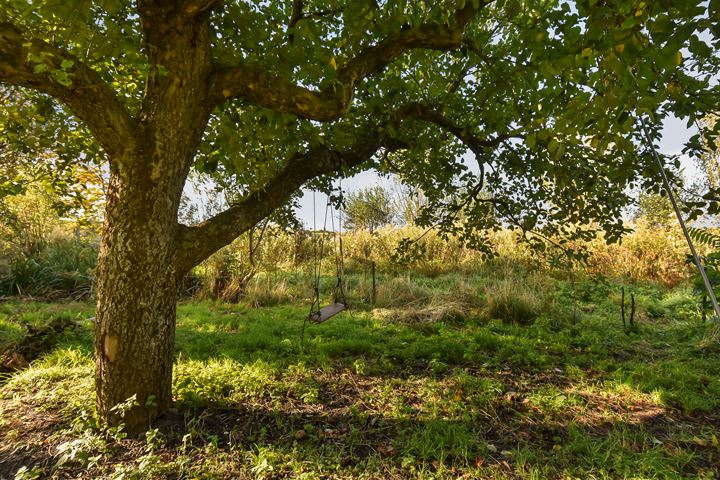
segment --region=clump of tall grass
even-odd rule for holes
[[[93,289],[93,277],[97,253],[97,244],[73,238],[58,236],[50,239],[30,254],[17,254],[4,268],[0,269],[0,295],[12,296],[17,295],[39,297],[50,299],[68,298],[80,299],[90,297]]]
[[[379,285],[377,289],[377,293],[376,306],[385,308],[400,307],[422,306],[429,303],[433,297],[433,293],[431,289],[414,281],[407,276],[393,278]]]
[[[398,277],[382,285],[379,291],[383,292],[383,302],[378,302],[377,314],[386,319],[406,323],[427,323],[460,321],[477,314],[484,304],[484,300],[478,288],[472,285],[461,277],[453,277],[444,285],[438,285],[439,288],[432,288],[414,281],[408,277]]]
[[[499,319],[505,323],[525,325],[530,324],[545,310],[545,301],[538,292],[524,284],[517,277],[507,277],[493,281],[484,287],[485,299],[484,316],[489,319]]]
[[[700,349],[708,353],[720,353],[720,324],[715,323],[707,327],[702,339],[699,344]]]
[[[59,199],[40,187],[32,187],[22,195],[3,197],[0,202],[0,295],[12,296],[17,295],[40,297],[47,299],[72,298],[80,299],[91,295],[99,240],[96,230],[84,223],[78,223],[61,219],[58,208]]]
[[[454,301],[464,306],[466,310],[476,310],[482,308],[486,303],[483,290],[478,284],[474,284],[462,277],[450,283],[447,290],[443,295],[442,299],[449,302]]]
[[[276,282],[268,283],[269,282],[255,281],[250,283],[244,292],[243,299],[249,305],[255,308],[274,306],[281,304],[292,302],[296,297],[286,279],[283,279]]]
[[[470,311],[467,305],[460,302],[452,301],[433,301],[432,303],[422,306],[410,306],[402,308],[392,309],[375,309],[373,312],[375,316],[389,320],[404,323],[422,323],[455,322],[465,320],[469,316]]]

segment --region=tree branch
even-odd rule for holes
[[[478,159],[482,154],[485,148],[490,148],[495,147],[505,140],[511,137],[512,133],[504,135],[500,135],[491,139],[486,139],[478,137],[446,117],[436,108],[418,103],[411,103],[398,111],[397,115],[401,118],[405,118],[409,117],[435,124],[445,130],[452,134],[472,151]]]
[[[387,126],[399,127],[403,120],[412,118],[432,123],[452,133],[478,156],[484,148],[495,146],[501,142],[500,138],[487,140],[478,138],[461,128],[432,108],[418,104],[411,104],[389,114],[386,120],[357,140],[353,146],[342,152],[325,147],[316,147],[294,155],[283,169],[260,190],[255,191],[225,211],[197,225],[189,227],[181,226],[181,238],[176,270],[181,276],[213,253],[229,243],[242,233],[251,228],[281,205],[308,180],[326,174],[331,174],[341,169],[357,166],[367,161],[382,147],[392,150],[408,148],[407,144],[385,134]]]
[[[318,121],[331,121],[345,114],[350,107],[354,88],[357,82],[366,77],[381,71],[403,54],[414,49],[427,49],[445,51],[458,49],[462,44],[462,34],[465,27],[477,11],[473,6],[474,2],[468,1],[464,7],[456,12],[451,25],[425,24],[415,28],[404,29],[367,48],[345,63],[337,72],[337,80],[320,90],[314,90],[300,86],[263,68],[251,65],[242,65],[216,70],[211,78],[210,97],[216,105],[232,98],[240,98],[260,106]],[[486,0],[480,3],[480,9],[493,0]]]
[[[304,11],[304,0],[293,0],[291,10],[291,15],[289,19],[286,31],[288,35],[288,41],[291,46],[294,42],[294,29],[299,22],[311,18],[321,18],[332,15],[335,15],[342,12],[342,8],[327,9],[310,11]]]
[[[144,17],[146,21],[155,22],[150,17],[154,14],[169,15],[166,19],[170,18],[174,18],[178,20],[175,26],[181,26],[183,21],[189,21],[205,13],[209,12],[222,4],[222,0],[137,0],[137,5],[139,13]]]
[[[65,103],[75,115],[85,123],[111,158],[129,147],[135,131],[134,121],[114,92],[100,76],[70,53],[40,40],[28,37],[22,30],[4,21],[0,26],[0,82],[31,88],[50,95]]]
[[[290,44],[293,44],[294,40],[294,34],[292,31],[296,25],[303,17],[303,12],[304,4],[303,0],[293,0],[292,5],[291,17],[290,17],[287,28],[288,34],[288,39]]]
[[[204,13],[209,11],[218,6],[222,3],[221,0],[185,0],[182,4],[181,9],[183,13],[186,17],[191,18],[196,17]]]
[[[342,152],[324,147],[316,147],[293,156],[279,173],[260,190],[255,191],[238,203],[217,215],[195,226],[183,228],[177,260],[177,271],[181,275],[252,227],[280,206],[307,181],[318,176],[339,171],[343,167],[348,168],[358,165],[370,159],[382,144],[380,130],[374,130],[356,142],[354,146]]]

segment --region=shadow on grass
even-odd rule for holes
[[[194,478],[233,478],[237,472],[256,472],[261,465],[273,474],[269,478],[295,478],[299,468],[323,476],[332,473],[341,478],[356,478],[358,472],[400,472],[392,478],[422,478],[422,473],[444,472],[448,479],[463,475],[504,475],[522,478],[536,474],[552,477],[568,474],[586,478],[592,473],[617,478],[688,478],[712,471],[719,466],[717,457],[707,445],[680,442],[677,438],[678,421],[685,428],[699,429],[698,422],[688,418],[676,418],[661,408],[630,421],[609,421],[577,423],[563,421],[561,415],[543,421],[520,401],[503,396],[494,402],[494,416],[452,420],[441,418],[395,418],[359,411],[325,398],[319,403],[293,410],[246,405],[229,408],[197,408],[172,411],[157,420],[153,426],[161,432],[164,439],[153,453],[167,462],[161,473],[153,474],[152,478],[186,478],[174,470],[190,457],[197,466]],[[53,468],[58,459],[51,447],[32,451],[21,449],[6,451],[0,460],[0,478],[12,478],[20,466],[36,467],[44,474],[59,473],[62,478],[98,474],[104,461],[114,465],[135,463],[148,452],[146,443],[135,440],[122,440],[107,449],[106,459],[91,467],[71,462],[59,469]],[[213,464],[214,477],[201,466]],[[48,428],[37,425],[37,434]]]

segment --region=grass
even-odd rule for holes
[[[396,282],[399,295],[383,292],[383,307],[375,310],[361,306],[320,325],[309,324],[302,339],[302,321],[308,306],[273,300],[264,308],[208,301],[182,303],[178,309],[174,387],[175,409],[151,426],[145,439],[126,439],[122,431],[97,425],[93,411],[92,307],[82,303],[51,304],[10,302],[0,305],[0,330],[4,339],[20,338],[26,322],[37,326],[57,314],[72,315],[81,327],[63,334],[54,350],[28,368],[5,379],[0,391],[0,478],[439,478],[583,478],[714,478],[720,463],[720,363],[685,287],[669,291],[650,285],[625,285],[638,297],[637,332],[624,332],[619,314],[619,285],[578,281],[573,284],[538,274],[524,282],[511,278],[464,278],[442,275],[432,279],[403,277]],[[534,319],[520,321],[493,314],[489,304],[513,298],[508,288],[533,306]],[[410,320],[407,311],[434,308],[453,300],[462,314]]]

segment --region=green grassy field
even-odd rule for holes
[[[716,330],[700,322],[688,288],[669,291],[650,286],[626,286],[638,298],[637,329],[625,331],[620,316],[620,286],[579,280],[576,284],[535,276],[497,280],[449,277],[398,280],[380,308],[357,307],[321,325],[302,326],[308,307],[301,302],[260,308],[209,302],[184,303],[179,307],[174,388],[176,409],[149,426],[145,439],[127,439],[121,430],[98,426],[93,411],[92,306],[81,303],[48,304],[15,301],[0,304],[0,338],[9,343],[22,337],[26,324],[42,325],[62,315],[76,320],[80,326],[59,336],[56,348],[27,368],[3,379],[0,388],[0,478],[378,478],[578,478],[715,478],[720,467],[720,367],[718,341],[708,337]]]

